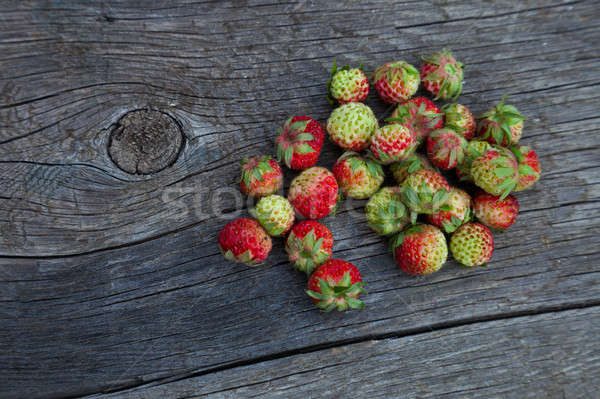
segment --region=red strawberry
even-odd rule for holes
[[[284,162],[288,168],[299,170],[313,166],[317,162],[324,140],[324,132],[322,127],[317,121],[306,116],[293,116],[286,121],[282,128],[279,128],[277,136],[275,140],[278,160]]]
[[[423,59],[424,63],[421,69],[421,80],[424,87],[437,99],[456,99],[460,94],[462,90],[463,76],[463,71],[464,65],[454,58],[449,50],[444,49],[441,51]]]
[[[436,169],[432,166],[427,157],[419,153],[414,153],[412,156],[405,160],[393,163],[390,166],[390,170],[392,173],[394,178],[398,184],[402,184],[408,175],[415,172],[420,169],[425,169],[434,170]]]
[[[315,221],[309,220],[298,222],[293,228],[287,238],[285,248],[290,261],[295,268],[311,275],[315,268],[328,260],[332,256],[333,239],[331,231],[325,226]]]
[[[480,222],[491,228],[498,229],[505,229],[511,226],[515,221],[519,211],[519,204],[517,198],[512,195],[508,195],[504,200],[497,196],[492,195],[483,191],[479,191],[473,199],[473,206],[474,214]]]
[[[401,196],[402,202],[410,208],[411,212],[411,218],[414,225],[418,213],[424,213],[428,214],[435,213],[445,204],[448,198],[450,187],[445,178],[439,173],[433,170],[421,169],[408,175],[401,187],[402,192]]]
[[[382,167],[374,161],[370,159],[364,158],[355,152],[347,151],[337,160],[333,167],[333,171],[341,191],[346,196],[357,199],[364,199],[368,198],[377,191],[383,182],[385,176]]]
[[[443,170],[448,170],[453,168],[462,163],[464,159],[467,146],[467,141],[460,135],[453,130],[448,128],[442,128],[434,131],[430,134],[427,140],[427,148],[428,156],[432,164]]]
[[[450,233],[456,230],[461,225],[467,222],[471,216],[471,198],[465,191],[452,187],[450,190],[448,200],[439,212],[432,214],[426,216],[429,223],[443,229],[446,233]]]
[[[476,266],[483,266],[488,262],[492,255],[494,247],[493,242],[493,237],[491,231],[485,226],[479,223],[468,223],[459,227],[453,234],[450,240],[450,250],[455,260],[461,264],[469,267]]]
[[[442,109],[444,113],[444,127],[451,128],[467,140],[471,140],[473,138],[476,128],[476,121],[469,109],[466,106],[456,103],[445,105]]]
[[[261,197],[273,194],[281,188],[283,183],[283,177],[281,168],[277,162],[269,156],[258,156],[260,157],[244,158],[242,161],[242,175],[240,183],[240,188],[241,192],[247,195],[255,197]]]
[[[399,234],[392,242],[392,248],[395,259],[400,269],[410,274],[417,275],[423,275],[432,273],[440,269],[446,261],[448,252],[445,236],[439,229],[433,226],[425,224],[419,224],[408,228]]]
[[[443,118],[439,108],[430,100],[424,97],[415,97],[397,106],[392,113],[390,118],[385,119],[388,122],[401,124],[405,126],[415,134],[417,141],[421,141],[432,131],[442,127],[443,123]]]
[[[244,263],[250,266],[254,266],[264,261],[267,257],[272,248],[272,242],[270,237],[257,221],[249,218],[238,218],[225,225],[218,236],[218,242],[220,250],[226,259],[236,262]]]
[[[358,299],[359,295],[364,292],[361,274],[356,266],[346,261],[335,259],[330,259],[316,270],[309,279],[307,293],[316,305],[321,309],[328,312],[334,309],[341,311],[349,309],[360,309],[364,308],[363,302]]]
[[[398,61],[394,62],[389,62],[379,67],[374,71],[373,78],[374,85],[381,99],[388,103],[400,103],[405,101],[414,95],[418,88],[420,80],[418,70],[413,66],[403,61]]]
[[[519,172],[519,180],[515,189],[515,191],[522,191],[534,185],[539,179],[541,173],[541,169],[537,154],[531,147],[518,145],[510,147],[510,149],[517,159]]]
[[[371,138],[371,143],[370,150],[375,160],[383,164],[388,164],[393,162],[407,159],[413,154],[418,144],[413,133],[405,125],[395,124],[390,124],[377,129]]]
[[[335,209],[338,197],[338,186],[334,175],[328,170],[322,167],[312,167],[299,174],[291,183],[288,193],[288,198],[298,213],[306,219],[318,219],[326,216]]]
[[[486,113],[477,118],[483,118],[478,125],[477,132],[478,136],[492,144],[507,146],[517,143],[522,136],[523,122],[526,119],[514,106],[505,104],[506,94],[496,106]]]
[[[367,98],[369,90],[369,82],[362,70],[362,65],[358,68],[350,68],[348,65],[338,69],[335,60],[331,72],[331,79],[327,82],[328,96],[328,101],[332,104],[336,101],[342,104],[353,102],[362,102]]]

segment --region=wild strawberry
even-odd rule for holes
[[[335,176],[339,187],[343,194],[349,197],[357,199],[364,199],[368,198],[376,192],[383,182],[385,176],[381,166],[372,160],[364,158],[359,154],[355,152],[347,151],[336,162],[333,167],[333,173]]]
[[[240,191],[246,195],[256,197],[260,197],[270,195],[278,191],[283,186],[283,176],[281,168],[277,162],[269,156],[258,156],[260,157],[244,158],[241,165],[242,173],[240,184]]]
[[[394,62],[389,62],[375,69],[373,76],[374,85],[381,99],[388,103],[400,103],[406,101],[416,93],[420,82],[419,73],[415,67],[403,61],[398,61]]]
[[[456,103],[455,103],[445,105],[442,109],[444,116],[444,127],[450,128],[462,136],[467,140],[471,140],[473,138],[477,126],[476,121],[470,110],[466,106]]]
[[[250,266],[254,266],[263,262],[267,257],[272,248],[272,242],[270,237],[257,221],[249,218],[238,218],[228,223],[220,232],[218,236],[218,242],[220,250],[226,259],[231,261],[244,263]]]
[[[316,267],[327,261],[332,256],[333,239],[331,231],[325,226],[315,221],[309,220],[298,222],[294,225],[287,238],[285,248],[293,267],[310,275]]]
[[[512,195],[508,195],[504,200],[497,196],[492,195],[483,191],[479,191],[475,196],[473,200],[473,208],[474,214],[480,222],[489,227],[495,229],[505,229],[511,226],[515,221],[519,211],[519,204],[517,198]]]
[[[527,146],[516,145],[509,148],[515,156],[518,162],[519,174],[519,180],[514,191],[522,191],[534,185],[539,179],[541,173],[541,169],[537,154],[531,147]]]
[[[249,211],[252,216],[257,219],[264,229],[272,236],[279,236],[286,233],[292,227],[294,220],[294,211],[289,201],[285,198],[279,195],[269,195],[271,196],[262,197],[253,208]]]
[[[399,232],[406,224],[410,222],[410,217],[409,212],[405,205],[401,201],[399,187],[383,187],[369,199],[365,207],[365,211],[368,224],[378,235],[387,235]]]
[[[333,111],[327,122],[327,130],[333,142],[342,148],[349,150],[359,151],[365,149],[369,146],[371,136],[378,127],[378,122],[372,110],[368,106],[361,103],[349,103],[340,106]]]
[[[410,208],[412,222],[414,223],[418,213],[424,213],[429,214],[436,213],[447,201],[450,189],[449,185],[445,178],[439,173],[435,171],[424,169],[420,169],[407,177],[401,187],[402,192],[401,196],[402,202]]]
[[[452,235],[450,241],[450,250],[455,260],[461,264],[469,267],[476,266],[483,266],[488,262],[492,255],[494,247],[493,242],[493,237],[491,231],[485,226],[479,223],[470,222],[461,226]]]
[[[512,153],[508,150],[502,147],[493,146],[493,147],[477,158],[472,162],[470,173],[475,184],[487,192],[494,195],[499,196],[503,199],[516,187],[519,178],[517,161]]]
[[[334,309],[341,311],[349,309],[363,309],[365,304],[357,298],[364,292],[361,274],[356,266],[346,261],[335,259],[330,259],[316,270],[310,277],[308,283],[308,288],[306,292],[317,306],[324,311],[328,312]]]
[[[468,142],[468,143],[463,162],[457,165],[456,170],[457,177],[462,181],[472,181],[472,178],[470,174],[471,166],[472,162],[477,158],[491,148],[491,145],[485,141],[477,140],[472,140]]]
[[[452,187],[449,193],[448,200],[441,210],[433,214],[427,215],[427,219],[429,223],[443,229],[446,233],[450,233],[456,230],[460,226],[468,221],[471,216],[471,197],[464,191],[460,189]]]
[[[413,153],[408,159],[401,161],[395,162],[390,165],[390,170],[392,173],[394,178],[398,184],[402,184],[408,175],[415,172],[420,169],[424,169],[435,170],[429,161],[426,156],[418,153]]]
[[[431,94],[435,96],[435,100],[440,98],[445,100],[450,99],[456,99],[462,91],[463,75],[463,71],[464,65],[460,62],[456,61],[449,50],[443,49],[442,51],[423,58],[424,63],[421,69],[421,80],[423,85]]]
[[[418,225],[412,226],[400,233],[392,241],[392,250],[396,261],[401,270],[414,275],[424,275],[432,273],[438,270],[443,266],[447,259],[448,251],[446,240],[444,234],[436,227],[426,224],[416,224]]]
[[[505,102],[507,95],[505,95],[496,106],[486,113],[477,118],[483,118],[479,123],[477,130],[477,135],[491,144],[506,146],[517,143],[522,136],[523,122],[526,118],[520,114],[516,107],[510,105],[506,105]]]
[[[279,128],[277,137],[275,141],[278,160],[284,162],[288,168],[298,170],[305,169],[312,166],[317,162],[324,140],[324,132],[319,122],[306,116],[293,116],[287,120],[283,126]]]
[[[353,102],[362,102],[367,98],[369,90],[369,82],[362,70],[362,64],[360,68],[350,68],[348,65],[338,69],[335,60],[331,72],[331,79],[327,82],[328,96],[328,101],[332,104],[336,101],[342,104]]]
[[[432,132],[427,139],[427,150],[428,156],[432,164],[443,170],[448,170],[453,168],[463,162],[465,152],[467,148],[467,141],[460,135],[453,130],[448,128],[442,128]]]
[[[334,175],[328,170],[322,167],[312,167],[300,173],[291,183],[288,193],[288,199],[300,215],[307,219],[318,219],[326,216],[336,208],[338,196],[338,186]]]
[[[430,100],[424,97],[415,97],[397,106],[392,113],[390,118],[385,119],[387,122],[401,124],[405,126],[414,133],[416,139],[420,142],[432,131],[442,127],[443,123],[443,118],[439,108]]]
[[[371,143],[370,150],[375,160],[383,164],[387,164],[409,158],[414,152],[418,144],[414,135],[407,127],[399,124],[390,124],[377,129],[371,138]]]

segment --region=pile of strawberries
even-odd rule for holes
[[[456,60],[448,49],[426,57],[420,71],[404,61],[389,62],[375,69],[371,81],[381,99],[395,108],[382,127],[370,107],[362,103],[367,97],[370,84],[361,68],[333,67],[327,87],[330,103],[339,103],[325,125],[330,140],[345,150],[330,170],[316,165],[325,137],[324,129],[317,121],[306,116],[294,116],[285,121],[275,140],[277,160],[267,155],[243,160],[240,188],[243,193],[259,199],[250,213],[255,219],[239,218],[227,224],[220,233],[218,239],[220,250],[227,259],[253,266],[265,261],[272,247],[271,237],[285,237],[285,247],[292,265],[309,276],[307,294],[319,308],[326,311],[365,307],[358,297],[364,292],[361,274],[355,265],[339,259],[332,259],[333,238],[330,229],[316,221],[334,212],[343,195],[357,199],[369,199],[364,209],[368,223],[375,233],[390,237],[391,250],[400,269],[414,275],[425,275],[439,270],[447,260],[448,248],[456,261],[467,267],[483,266],[490,260],[494,248],[492,232],[506,229],[514,223],[519,210],[517,198],[510,193],[530,188],[540,177],[540,165],[536,154],[529,146],[518,145],[525,119],[514,106],[505,103],[506,96],[490,110],[476,119],[467,107],[458,103],[449,103],[440,108],[429,98],[413,97],[421,84],[436,100],[456,100],[462,90],[464,65]],[[302,171],[291,183],[286,197],[275,194],[284,184],[280,162],[292,169]],[[451,187],[441,171],[453,170],[464,188]],[[384,165],[389,169],[397,185],[382,188],[385,178]],[[295,224],[296,215],[303,219]]]

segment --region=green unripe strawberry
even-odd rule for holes
[[[401,187],[402,192],[401,196],[402,202],[408,206],[411,210],[411,218],[414,224],[418,213],[422,213],[429,214],[437,212],[446,202],[448,198],[450,187],[445,178],[437,172],[425,169],[421,169],[409,175],[404,182]]]
[[[466,106],[456,103],[454,103],[445,105],[442,109],[444,116],[444,127],[451,129],[462,136],[467,140],[471,140],[472,139],[476,129],[476,120],[470,111]]]
[[[518,182],[519,177],[517,161],[512,153],[506,148],[496,146],[492,146],[492,148],[488,150],[482,155],[473,161],[471,167],[471,175],[475,184],[487,192],[503,199],[514,190]]]
[[[369,82],[362,70],[362,65],[358,68],[350,68],[348,65],[338,69],[335,60],[331,71],[331,79],[327,82],[328,94],[328,101],[333,104],[336,101],[342,104],[353,102],[361,102],[365,100],[368,95],[369,89]]]
[[[295,216],[293,207],[287,199],[278,195],[269,195],[271,196],[262,197],[257,203],[254,208],[250,210],[250,214],[254,217],[271,236],[279,236],[289,231],[293,224]]]
[[[457,177],[462,181],[472,181],[472,178],[470,174],[471,169],[471,165],[473,161],[484,153],[491,148],[491,145],[485,141],[479,140],[471,140],[468,144],[465,152],[465,156],[463,162],[457,165],[456,170]]]
[[[383,182],[385,176],[382,167],[371,159],[364,158],[355,152],[347,151],[337,160],[332,169],[338,183],[338,185],[343,194],[351,198],[360,199],[364,199],[368,198],[376,192]]]
[[[370,227],[379,235],[387,235],[399,232],[406,224],[410,222],[410,215],[408,210],[401,200],[400,191],[398,187],[383,187],[369,199],[365,207],[366,218]]]
[[[390,165],[390,170],[392,173],[394,178],[398,184],[402,184],[408,175],[417,171],[418,170],[423,169],[436,170],[431,164],[426,156],[418,153],[413,153],[408,159],[401,161],[395,162]]]
[[[444,208],[433,214],[427,215],[428,222],[442,229],[447,233],[450,233],[454,231],[460,226],[468,221],[472,217],[471,204],[471,197],[464,191],[453,186],[450,190],[447,202],[443,207]]]
[[[493,242],[493,237],[491,231],[485,226],[479,223],[468,223],[459,227],[452,236],[450,242],[450,250],[455,260],[463,265],[470,267],[475,266],[483,266],[488,262],[492,255],[494,247]]]
[[[360,103],[349,103],[340,106],[333,111],[327,122],[327,130],[332,141],[340,147],[348,150],[359,151],[365,149],[369,146],[371,137],[378,127],[378,122],[372,110],[367,105]]]

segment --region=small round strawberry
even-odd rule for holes
[[[531,147],[527,146],[516,145],[509,148],[515,156],[518,162],[519,174],[519,180],[514,191],[522,191],[534,185],[539,180],[541,172],[541,169],[538,157],[536,153]]]
[[[359,154],[355,152],[347,151],[337,160],[332,169],[338,183],[338,185],[343,194],[351,198],[360,199],[364,199],[368,198],[376,192],[384,181],[385,176],[381,166],[372,160],[364,158]]]
[[[473,180],[470,174],[471,166],[472,162],[477,158],[487,151],[488,149],[492,148],[490,144],[485,141],[479,140],[472,140],[468,142],[468,143],[463,162],[457,165],[456,170],[457,177],[462,181],[471,181]]]
[[[462,91],[463,75],[463,71],[464,65],[460,62],[456,61],[449,50],[443,49],[442,51],[423,58],[424,63],[421,69],[421,80],[425,89],[435,96],[435,100],[440,98],[445,100],[450,99],[456,99]]]
[[[287,199],[279,195],[269,195],[271,196],[262,197],[253,208],[249,211],[252,216],[257,219],[262,226],[269,234],[269,235],[277,237],[287,233],[292,226],[295,218],[292,206]]]
[[[335,60],[331,72],[331,78],[327,83],[328,95],[328,99],[332,104],[336,101],[342,104],[353,102],[362,102],[367,98],[369,90],[369,82],[362,70],[362,66],[359,68],[350,68],[348,65],[338,69]]]
[[[432,131],[442,127],[443,123],[443,116],[438,107],[430,100],[424,97],[415,97],[397,106],[392,113],[390,118],[386,118],[386,122],[402,124],[414,133],[416,139],[420,142]]]
[[[312,167],[300,173],[291,183],[288,193],[288,198],[298,214],[307,219],[318,219],[326,216],[336,208],[338,196],[338,186],[334,175],[328,169],[321,167]]]
[[[387,164],[409,158],[414,152],[418,144],[413,134],[406,126],[398,124],[389,124],[376,130],[371,139],[371,143],[370,150],[375,160],[383,164]]]
[[[418,213],[432,214],[437,212],[447,201],[450,189],[449,185],[445,178],[439,173],[435,171],[424,169],[420,169],[407,177],[401,187],[402,192],[401,196],[402,202],[408,206],[411,210],[411,219],[414,224]]]
[[[387,103],[401,103],[407,100],[415,94],[418,88],[420,81],[419,73],[417,69],[409,63],[402,61],[389,62],[375,69],[373,76],[374,85],[380,98]]]
[[[469,267],[485,265],[491,257],[494,249],[492,232],[485,226],[479,223],[470,222],[461,226],[452,235],[450,241],[450,250],[455,260],[461,264]]]
[[[514,106],[505,104],[506,94],[496,106],[478,118],[483,118],[479,123],[477,130],[477,135],[491,144],[506,146],[517,143],[522,136],[523,122],[526,119]]]
[[[436,227],[426,224],[418,224],[408,228],[397,235],[392,242],[392,250],[396,261],[400,269],[410,274],[417,275],[424,275],[432,273],[438,270],[443,266],[447,259],[448,251],[446,240],[444,234]]]
[[[453,232],[460,226],[468,221],[471,216],[471,197],[464,191],[460,189],[452,187],[449,192],[448,201],[443,205],[439,211],[433,214],[427,215],[428,222],[442,229],[447,233]]]
[[[249,218],[238,218],[228,223],[220,232],[218,236],[218,244],[221,252],[225,258],[231,261],[244,263],[250,266],[254,266],[263,262],[269,254],[272,248],[272,241],[270,237],[257,221]]]
[[[410,222],[410,216],[409,211],[402,202],[400,196],[400,192],[398,187],[383,187],[369,199],[365,207],[365,211],[368,224],[378,235],[387,235],[396,233],[403,229],[405,225]]]
[[[241,165],[242,174],[240,182],[240,188],[241,192],[248,196],[259,197],[270,195],[278,191],[283,186],[283,177],[282,170],[276,160],[269,156],[258,156],[260,157],[244,158]]]
[[[475,133],[477,125],[474,117],[471,112],[466,106],[456,103],[452,103],[441,107],[444,114],[444,127],[452,129],[467,140],[471,140]]]
[[[401,161],[395,162],[390,165],[390,170],[392,173],[394,178],[398,184],[402,184],[408,175],[417,171],[418,170],[423,169],[436,170],[431,164],[426,156],[418,153],[413,153],[408,159]]]
[[[519,204],[517,198],[512,195],[508,195],[504,200],[497,196],[492,195],[483,191],[479,191],[473,199],[473,208],[474,214],[481,223],[491,228],[502,230],[511,226],[515,221],[519,211]]]
[[[340,106],[333,111],[327,122],[327,130],[332,141],[340,147],[348,150],[359,151],[365,149],[369,146],[371,136],[378,127],[378,122],[372,110],[367,105],[360,103],[349,103]]]
[[[476,185],[491,194],[505,198],[516,187],[519,177],[517,161],[512,153],[504,147],[491,146],[493,147],[487,151],[472,162],[470,173]]]
[[[443,170],[450,170],[463,162],[468,143],[464,138],[453,130],[448,128],[442,128],[431,132],[427,139],[427,151],[429,159],[432,164]]]
[[[288,168],[299,170],[305,169],[315,165],[319,157],[324,140],[324,131],[318,121],[306,116],[294,116],[287,119],[283,126],[279,128],[275,142],[278,160],[283,161]]]
[[[285,248],[290,261],[295,269],[305,272],[307,275],[311,275],[315,268],[329,260],[332,254],[333,242],[333,237],[331,231],[325,226],[315,221],[309,220],[298,222],[294,225],[287,238]]]
[[[310,277],[308,283],[308,288],[306,292],[315,304],[324,311],[328,312],[334,310],[343,311],[349,309],[363,309],[365,304],[357,298],[364,292],[362,279],[361,275],[357,267],[351,263],[342,260],[334,259],[330,259],[316,270]]]

